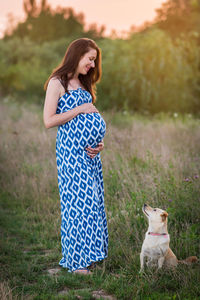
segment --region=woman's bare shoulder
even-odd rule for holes
[[[57,88],[62,86],[61,82],[60,81],[57,77],[52,77],[49,81],[48,86],[54,87]]]
[[[55,77],[52,77],[49,81],[47,89],[48,90],[54,93],[56,92],[58,95],[58,97],[62,96],[65,92],[64,88],[59,79]]]

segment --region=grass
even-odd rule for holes
[[[48,272],[49,269],[58,268],[58,262],[61,257],[60,236],[60,205],[58,192],[55,153],[56,128],[48,130],[44,129],[42,119],[42,112],[40,107],[28,104],[21,105],[7,98],[1,105],[1,151],[0,155],[1,175],[1,241],[1,274],[0,299],[96,299],[95,290],[105,299],[105,295],[111,295],[117,299],[200,299],[200,283],[199,262],[191,266],[179,265],[176,271],[148,270],[143,275],[139,275],[139,255],[147,224],[141,209],[144,202],[154,206],[164,208],[169,212],[168,227],[171,239],[170,246],[180,260],[200,253],[199,238],[200,192],[199,175],[200,165],[200,121],[190,115],[178,116],[161,114],[153,117],[126,113],[105,113],[104,117],[107,122],[107,134],[105,138],[105,148],[102,155],[105,189],[105,201],[109,233],[109,254],[107,259],[98,265],[91,277],[69,274],[63,269],[51,276]]]

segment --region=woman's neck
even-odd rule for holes
[[[73,77],[73,78],[69,80],[68,85],[69,88],[75,89],[79,87],[80,87],[81,84],[78,78]]]
[[[75,72],[72,79],[70,80],[79,80],[78,75],[79,77],[79,73],[77,72]],[[71,76],[72,74],[71,73],[67,76]]]

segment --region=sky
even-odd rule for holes
[[[160,7],[163,2],[166,2],[166,0],[46,0],[51,6],[52,8],[56,8],[57,6],[66,7],[73,7],[76,13],[84,12],[85,18],[85,23],[88,24],[96,23],[98,26],[105,25],[106,27],[106,34],[108,34],[114,29],[119,33],[124,31],[128,31],[132,25],[138,26],[142,25],[146,21],[152,21],[156,14],[155,9]],[[7,15],[11,13],[19,20],[23,20],[24,16],[23,7],[23,0],[0,0],[0,37],[2,37],[5,28],[7,23]],[[37,0],[36,3],[41,3],[41,0]]]

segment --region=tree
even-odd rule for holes
[[[41,0],[41,4],[36,5],[36,0],[24,0],[24,9],[26,16],[25,21],[17,24],[16,28],[9,34],[5,34],[5,39],[15,36],[22,38],[28,36],[32,40],[36,42],[41,42],[59,39],[59,38],[72,36],[75,37],[82,36],[84,33],[84,14],[76,14],[72,8],[61,8],[59,7],[54,10],[48,5],[46,0]]]
[[[83,13],[76,14],[72,7],[66,7],[58,7],[54,10],[47,4],[47,0],[41,0],[41,4],[37,4],[35,0],[24,0],[24,11],[26,15],[26,18],[24,22],[18,23],[16,27],[14,28],[10,26],[6,29],[4,39],[8,39],[12,37],[17,37],[21,38],[28,37],[33,41],[40,43],[47,41],[56,40],[62,38],[62,37],[67,38],[77,38],[85,36],[89,38],[98,39],[102,38],[105,30],[105,25],[98,28],[96,24],[89,25],[88,30],[84,30],[85,23],[84,22],[84,17]]]
[[[189,3],[192,2],[189,0],[168,0],[168,1],[163,3],[161,7],[162,8],[156,9],[157,15],[156,20],[158,21],[162,21],[166,20],[170,17],[175,16],[182,16],[184,13],[189,11],[190,7]]]
[[[35,17],[37,16],[38,8],[36,4],[36,0],[24,0],[23,6],[24,8],[24,12],[26,13],[27,17]]]
[[[156,10],[157,14],[155,20],[155,24],[157,24],[159,28],[169,32],[172,37],[176,37],[183,33],[187,34],[194,31],[200,34],[200,0],[169,0],[166,2],[164,2],[160,8]]]

